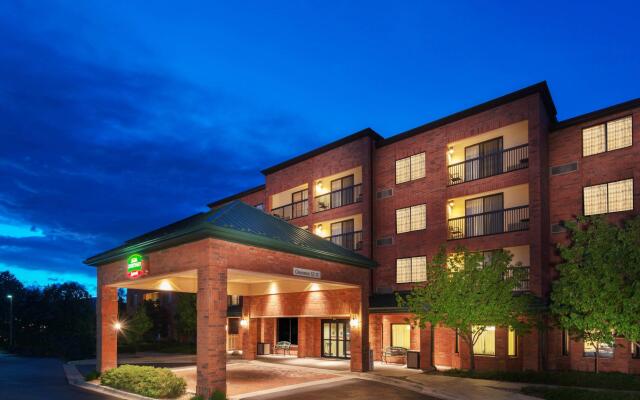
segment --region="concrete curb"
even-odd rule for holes
[[[83,389],[127,400],[158,400],[152,398],[131,393],[120,390],[86,382],[82,375],[74,364],[67,363],[62,365],[67,380],[69,384]]]

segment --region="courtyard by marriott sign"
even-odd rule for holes
[[[131,255],[127,258],[127,277],[131,279],[137,278],[143,275],[145,271],[144,270],[144,257],[140,254],[136,253]]]
[[[320,279],[321,277],[321,272],[319,271],[312,270],[294,267],[293,270],[293,275],[311,278]]]

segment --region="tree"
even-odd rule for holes
[[[197,326],[196,295],[189,293],[177,293],[178,298],[177,303],[175,320],[177,324],[176,328],[180,337],[185,338],[191,343],[195,342]]]
[[[139,346],[142,342],[146,333],[153,327],[153,323],[146,312],[145,307],[139,307],[136,311],[126,323],[124,329],[123,336],[126,342],[132,346],[135,353],[137,353]]]
[[[580,217],[574,221],[564,223],[569,232],[570,243],[558,246],[562,262],[556,267],[560,276],[553,284],[550,309],[561,327],[570,331],[573,336],[593,344],[595,348],[594,369],[598,373],[599,351],[603,344],[614,346],[615,336],[622,336],[631,341],[640,341],[640,218],[636,217],[621,226],[610,223],[602,217]]]
[[[8,345],[9,331],[9,302],[8,295],[13,295],[12,299],[14,312],[14,317],[20,314],[19,312],[20,306],[23,302],[25,289],[23,285],[13,274],[8,271],[0,272],[0,347],[4,347]],[[14,321],[14,329],[17,328]],[[14,341],[16,335],[14,333]]]
[[[398,296],[398,302],[415,315],[414,320],[424,328],[427,322],[433,325],[443,325],[456,330],[461,338],[468,346],[470,353],[470,370],[475,371],[474,346],[488,326],[497,326],[510,327],[520,334],[527,332],[533,322],[530,313],[531,296],[523,294],[514,294],[513,290],[517,287],[522,276],[522,270],[509,267],[512,257],[509,253],[502,251],[494,252],[489,259],[485,259],[484,254],[468,252],[463,248],[458,248],[454,254],[447,256],[443,247],[435,257],[427,263],[427,282],[414,288],[405,300]]]

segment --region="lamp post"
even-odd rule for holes
[[[10,294],[8,294],[7,297],[9,301],[9,348],[11,349],[13,345],[13,296]]]

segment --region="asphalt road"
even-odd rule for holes
[[[0,353],[0,399],[21,400],[112,400],[116,398],[83,390],[68,384],[65,377],[61,360],[46,358],[29,358],[12,356]]]
[[[302,398],[305,400],[334,400],[338,399],[361,400],[383,399],[404,400],[436,400],[435,398],[397,387],[377,382],[357,379],[348,380],[312,386],[300,389],[296,389],[286,392],[280,392],[262,396],[252,397],[251,400],[299,400]]]

